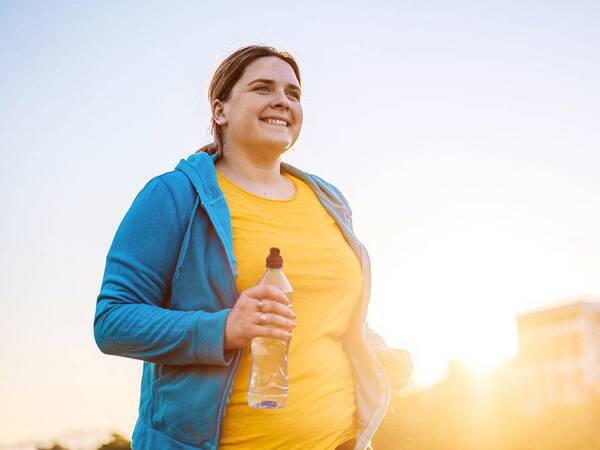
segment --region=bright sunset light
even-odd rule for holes
[[[243,45],[256,42],[289,51],[298,61],[302,75],[303,122],[299,140],[282,157],[283,161],[335,184],[351,204],[353,230],[370,255],[372,273],[368,323],[390,346],[410,352],[414,366],[410,387],[395,394],[374,446],[375,450],[515,450],[530,446],[545,450],[583,449],[600,442],[599,313],[592,306],[600,301],[600,128],[597,123],[600,116],[600,10],[596,2],[381,2],[375,5],[336,1],[310,3],[180,2],[175,6],[153,2],[23,2],[0,1],[0,143],[0,189],[3,205],[0,297],[4,303],[0,328],[0,450],[51,448],[54,436],[74,437],[68,449],[98,450],[93,444],[77,447],[79,440],[107,438],[115,430],[129,441],[138,415],[142,361],[102,354],[94,339],[93,319],[107,254],[118,225],[138,192],[152,177],[169,171],[211,139],[208,132],[210,112],[206,96],[211,74],[221,59]],[[517,315],[571,303],[574,313],[551,312],[532,326],[528,358],[519,347]]]

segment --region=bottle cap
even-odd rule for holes
[[[270,248],[270,253],[268,257],[266,259],[266,267],[269,268],[282,268],[283,260],[281,256],[280,255],[280,249],[275,247],[271,247],[273,248]]]

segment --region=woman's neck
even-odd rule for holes
[[[258,158],[254,154],[251,158],[248,153],[238,152],[225,148],[223,154],[216,164],[217,169],[226,177],[242,188],[259,196],[275,200],[288,200],[294,198],[295,194],[295,187],[292,181],[281,174],[280,169],[281,161],[279,155],[274,159],[266,157]]]
[[[282,176],[280,170],[280,165],[281,161],[279,155],[275,158],[271,155],[260,154],[259,152],[252,154],[234,149],[230,148],[223,148],[223,155],[216,164],[217,168],[226,176],[231,179],[251,184],[267,186],[281,184]]]

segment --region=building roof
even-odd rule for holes
[[[565,300],[554,306],[547,307],[523,313],[517,315],[517,323],[518,327],[540,325],[562,322],[574,318],[579,314],[585,312],[600,312],[600,296],[580,295]]]

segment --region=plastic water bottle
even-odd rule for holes
[[[265,409],[281,408],[285,406],[288,395],[288,379],[287,360],[289,344],[280,339],[261,337],[257,337],[252,340],[251,346],[252,354],[252,364],[247,399],[250,407]],[[266,260],[266,272],[259,284],[269,284],[279,287],[291,302],[293,290],[282,269],[283,263],[279,248],[270,248],[270,253]]]

